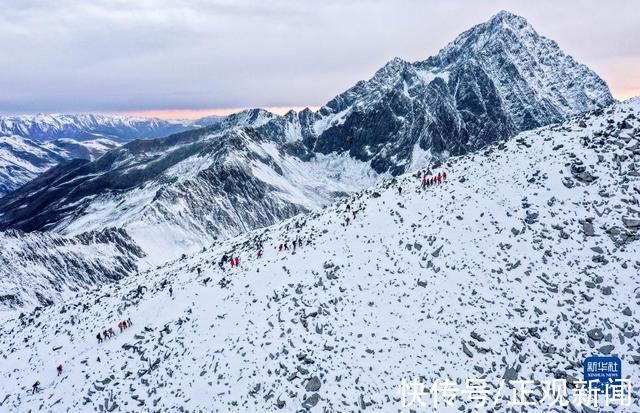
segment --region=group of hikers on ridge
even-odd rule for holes
[[[224,254],[218,263],[219,268],[223,269],[225,263],[229,263],[231,267],[238,267],[240,264],[240,257],[238,256],[231,256],[227,254]],[[201,269],[199,272],[199,276],[201,274],[200,273]]]
[[[295,238],[291,243],[291,249],[295,252],[297,247],[301,247],[303,246],[303,242],[302,238]],[[277,246],[278,252],[287,251],[290,249],[289,246],[289,241],[285,241],[284,243],[281,243]]]
[[[352,209],[351,203],[347,203],[347,204],[344,211],[347,215],[345,218],[345,226],[349,225],[351,221],[356,219],[357,215],[360,211],[360,210],[353,208]]]
[[[115,336],[115,331],[111,327],[107,329],[105,328],[101,335],[100,331],[96,336],[98,343],[102,343],[105,340]],[[119,322],[117,326],[121,333],[127,328],[133,324],[130,318],[129,319]]]
[[[286,241],[277,245],[276,248],[278,252],[287,251],[291,249],[294,251],[298,248],[301,248],[303,245],[303,239],[298,237],[292,241]],[[238,267],[240,266],[240,257],[227,253],[225,253],[218,262],[218,267],[224,270],[225,263],[229,263],[231,268]],[[256,250],[256,258],[259,259],[263,257],[264,252],[262,244],[259,244]],[[196,269],[198,276],[202,276],[202,269],[199,264],[195,269]]]
[[[446,176],[446,172],[438,172],[438,174],[433,176],[429,177],[427,173],[427,172],[422,171],[421,186],[424,190],[427,186],[431,186],[436,185],[442,183],[442,181],[446,180],[447,174]]]

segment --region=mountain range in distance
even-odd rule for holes
[[[292,111],[282,116],[258,109],[244,111],[220,120],[209,126],[159,138],[127,142],[94,160],[76,161],[53,168],[0,200],[0,228],[30,231],[52,231],[70,236],[111,227],[123,227],[152,258],[160,255],[164,259],[200,249],[214,241],[231,237],[251,229],[269,225],[291,216],[327,205],[345,194],[371,185],[375,180],[439,163],[451,156],[462,155],[527,130],[562,121],[576,115],[614,102],[606,83],[592,71],[563,52],[555,42],[539,35],[523,17],[502,11],[487,21],[461,34],[436,55],[414,64],[397,58],[384,65],[371,79],[359,82],[317,110]]]

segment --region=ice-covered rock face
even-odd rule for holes
[[[371,163],[372,168],[378,172],[403,173],[411,164],[415,146],[434,155],[461,154],[526,130],[561,121],[572,115],[610,104],[613,99],[605,82],[589,69],[561,51],[555,42],[538,35],[524,18],[502,11],[488,21],[463,33],[435,56],[420,62],[410,63],[396,58],[376,73],[372,79],[362,82],[335,98],[319,111],[319,119],[314,121],[317,132],[315,139],[307,139],[313,149],[320,152],[347,151],[354,157]]]
[[[219,411],[224,412],[319,411],[403,411],[398,388],[402,379],[423,381],[428,390],[435,380],[451,379],[464,390],[466,379],[486,378],[497,411],[509,411],[512,392],[507,383],[496,397],[501,380],[567,380],[569,401],[573,382],[582,378],[582,362],[591,354],[617,354],[622,360],[622,376],[636,380],[638,368],[636,350],[640,345],[640,226],[640,101],[630,101],[567,122],[522,133],[505,142],[493,144],[476,153],[451,158],[428,173],[448,172],[445,182],[421,190],[419,176],[407,174],[385,180],[324,209],[209,246],[206,250],[16,319],[0,322],[0,402],[6,411]],[[462,394],[451,408],[439,405],[438,412],[486,411]],[[543,385],[535,384],[534,405],[525,407],[526,412],[549,412],[549,400],[540,401]],[[240,257],[240,267],[217,266],[224,254]],[[115,336],[99,344],[95,334],[113,327]],[[120,333],[116,324],[129,317],[134,324]],[[41,392],[26,394],[36,379],[43,383]],[[432,410],[432,398],[425,396],[426,406],[415,410]],[[63,374],[57,378],[54,366],[64,364]],[[637,397],[628,411],[639,411]],[[278,245],[287,242],[287,249],[279,252]],[[301,240],[294,251],[292,240]]]
[[[538,35],[523,18],[504,12],[460,35],[436,56],[414,64],[395,58],[373,76],[334,98],[317,112],[306,110],[279,116],[258,109],[241,112],[204,129],[177,134],[161,139],[130,142],[91,163],[60,166],[0,202],[0,228],[18,228],[26,230],[54,230],[69,233],[123,225],[146,250],[192,251],[213,240],[233,236],[247,230],[271,224],[297,213],[324,206],[348,192],[368,187],[377,177],[400,174],[448,156],[464,154],[531,128],[563,120],[570,115],[610,103],[612,98],[604,82],[588,69],[560,51],[555,43]]]

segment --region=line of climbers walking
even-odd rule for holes
[[[276,245],[275,248],[279,252],[291,250],[294,252],[304,245],[303,238],[298,236],[292,241],[286,240],[286,241]],[[218,267],[225,272],[225,264],[228,262],[231,268],[236,268],[240,266],[240,256],[230,253],[224,253],[218,262]],[[264,254],[264,248],[263,241],[259,240],[256,243],[256,258],[261,259]],[[224,275],[218,283],[223,288],[227,287],[232,281]],[[197,265],[195,268],[199,279],[203,272],[201,266]],[[205,286],[211,281],[211,277],[206,277],[201,280]],[[295,226],[298,230],[303,227],[305,223],[295,222]],[[307,244],[312,243],[308,239]],[[287,230],[290,228],[287,225]]]
[[[98,343],[102,343],[103,341],[112,337],[116,335],[114,331],[111,327],[107,329],[105,328],[101,335],[99,331],[96,337],[98,341]],[[132,322],[130,318],[127,318],[129,319],[119,322],[117,326],[122,334],[126,328],[132,326]]]
[[[291,243],[291,249],[296,252],[296,248],[300,248],[303,246],[303,242],[302,238],[300,238],[296,237]],[[278,252],[287,251],[290,249],[289,246],[289,242],[288,240],[283,243],[281,243],[277,246]],[[260,254],[260,258],[261,256],[263,254]]]
[[[433,186],[441,183],[445,180],[447,176],[446,172],[438,172],[438,174],[430,177],[428,176],[427,172],[423,171],[422,173],[421,184],[422,189],[424,189],[428,186]]]
[[[96,336],[99,344],[105,340],[116,335],[112,327],[106,329],[106,327],[102,333],[98,332]],[[127,328],[133,324],[130,318],[120,322],[117,325],[121,333]],[[32,391],[32,395],[40,391],[40,382],[38,379],[31,387]],[[61,363],[56,367],[57,375],[58,376],[62,375],[63,369],[63,364]]]
[[[240,265],[240,256],[232,256],[228,254],[224,254],[218,264],[221,269],[224,269],[224,264],[228,262],[232,268]],[[96,336],[99,344],[106,340],[111,338],[116,335],[113,328],[109,327],[104,329],[102,332],[98,332]],[[133,325],[131,318],[118,323],[117,326],[122,334],[125,330]],[[293,251],[303,246],[303,239],[299,236],[290,244]],[[289,241],[285,241],[284,243],[280,243],[277,248],[279,252],[285,250],[289,250]],[[40,381],[36,381],[32,386],[32,395],[40,391]],[[163,289],[169,284],[169,295],[173,297],[173,287],[165,280],[160,284]],[[259,242],[256,256],[258,259],[263,257],[263,245]],[[223,277],[219,283],[224,289],[231,281]],[[56,367],[58,377],[62,375],[63,365],[61,364]],[[202,274],[202,269],[200,265],[196,265],[196,269],[199,278]],[[203,280],[205,287],[212,278],[209,277]],[[141,294],[143,287],[138,286],[138,294]],[[300,228],[299,223],[296,222],[296,228]],[[353,211],[354,219],[357,211]],[[349,211],[350,206],[346,207]],[[306,242],[310,243],[311,241]]]

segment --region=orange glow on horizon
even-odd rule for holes
[[[245,108],[226,108],[204,109],[168,109],[146,110],[122,112],[117,112],[121,115],[147,117],[166,119],[196,119],[212,115],[221,116],[229,115],[243,110],[250,109],[249,107]],[[291,110],[299,111],[305,109],[304,105],[299,107],[278,106],[273,107],[265,107],[264,109],[276,114],[283,115]],[[311,110],[315,110],[319,109],[319,106],[308,106]]]
[[[196,119],[212,115],[223,116],[229,115],[244,110],[252,108],[253,107],[242,107],[240,108],[218,108],[196,109],[164,109],[115,112],[109,112],[130,116],[135,116],[168,119],[182,119],[187,120]],[[640,88],[616,87],[611,87],[611,92],[615,99],[622,101],[634,97],[640,96]],[[306,108],[305,106],[273,106],[263,108],[275,114],[283,115],[291,110],[300,111]],[[318,110],[320,106],[309,105],[308,108],[314,111]]]
[[[632,98],[636,97],[640,97],[640,88],[635,89],[618,90],[615,94],[613,90],[612,93],[613,94],[615,99],[622,101]]]

